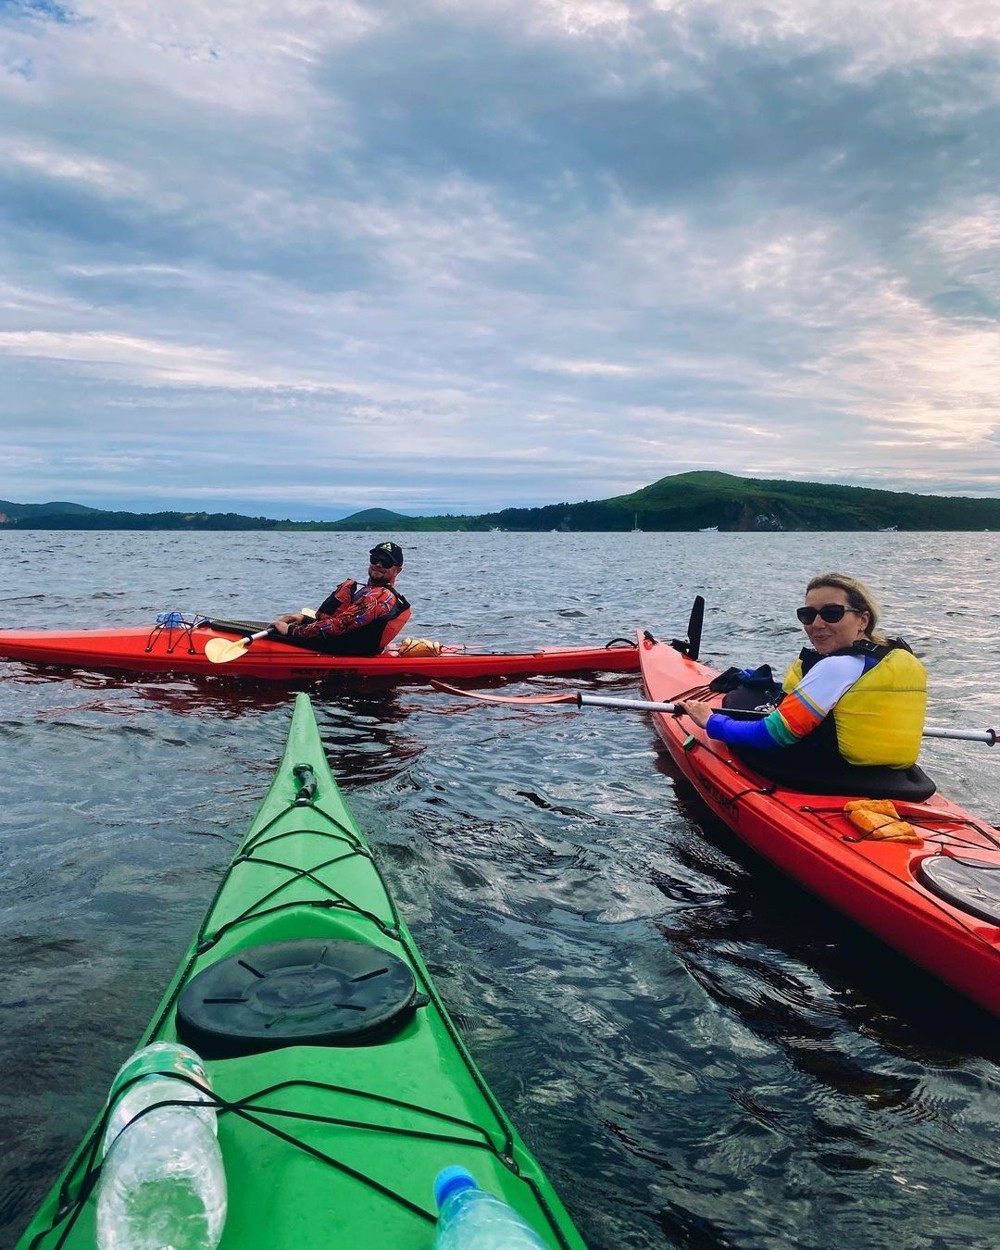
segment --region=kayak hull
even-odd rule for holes
[[[931,857],[947,857],[962,862],[990,882],[1000,879],[1000,831],[939,794],[920,802],[895,800],[896,809],[921,837],[920,845],[866,838],[843,813],[844,804],[865,794],[814,794],[780,785],[756,773],[725,744],[711,739],[687,718],[655,712],[655,726],[677,768],[716,815],[750,847],[796,881],[918,965],[992,1013],[1000,1015],[1000,917],[981,916],[940,896],[924,884]],[[661,703],[690,697],[721,704],[722,695],[706,689],[716,672],[668,645],[639,634],[642,681],[650,699]]]
[[[217,1123],[229,1190],[229,1210],[220,1250],[315,1250],[327,1246],[377,1245],[388,1250],[430,1250],[434,1237],[433,1179],[451,1163],[467,1167],[481,1185],[511,1202],[553,1247],[582,1250],[584,1244],[539,1165],[518,1135],[468,1053],[388,892],[368,847],[328,770],[309,699],[299,694],[283,762],[143,1039],[192,1042],[190,1031],[216,1004],[200,987],[223,966],[239,963],[261,976],[261,952],[303,947],[363,949],[370,956],[371,970],[350,977],[320,999],[302,967],[267,991],[279,1006],[251,1036],[216,1037],[200,1052],[222,1109]],[[102,1123],[100,1118],[18,1244],[18,1250],[94,1250],[93,1157]],[[388,1022],[380,1004],[376,1026],[365,1028],[353,986],[371,982],[387,967],[400,967],[413,988],[392,1005],[397,1014]],[[299,1043],[297,1030],[308,1017],[310,1029],[327,1028],[329,1040]],[[352,1016],[346,1038],[341,1017]]]
[[[487,679],[593,671],[636,672],[639,666],[638,651],[629,640],[615,640],[605,645],[540,648],[523,652],[493,652],[461,647],[444,647],[442,655],[400,655],[394,647],[373,657],[333,656],[268,638],[254,640],[243,655],[226,663],[213,663],[205,654],[206,643],[219,637],[229,643],[239,639],[240,633],[206,624],[183,628],[158,626],[76,631],[0,630],[0,660],[45,666],[141,675],[166,674],[286,683],[370,678],[396,683],[442,679]]]

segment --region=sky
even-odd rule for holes
[[[423,516],[609,498],[691,469],[942,494],[1000,497],[1000,5],[980,0],[591,0],[0,0],[0,499],[29,504],[63,499],[102,508],[228,511],[296,519],[338,517],[372,506]]]

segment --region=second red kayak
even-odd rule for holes
[[[676,766],[714,813],[743,841],[805,887],[938,978],[993,1013],[1000,1015],[1000,831],[937,793],[921,799],[891,797],[893,808],[914,833],[911,841],[881,839],[855,825],[844,807],[870,793],[810,793],[759,775],[725,744],[711,739],[687,717],[656,712],[654,722]],[[660,703],[692,698],[720,704],[724,695],[707,689],[717,672],[684,654],[683,648],[638,635],[643,683],[650,699]]]
[[[242,654],[226,663],[213,663],[206,654],[206,644],[217,638],[229,643],[262,627],[259,623],[212,623],[194,617],[198,623],[157,622],[149,626],[110,629],[58,631],[42,630],[0,630],[0,659],[38,665],[133,674],[167,674],[250,679],[282,683],[373,678],[399,682],[439,679],[474,679],[529,676],[592,671],[626,672],[639,670],[638,650],[631,639],[614,639],[605,644],[586,646],[557,646],[517,652],[478,650],[465,646],[415,647],[403,654],[397,643],[378,656],[365,657],[329,655],[268,637],[255,639]]]

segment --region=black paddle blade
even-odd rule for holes
[[[688,624],[686,640],[673,639],[670,645],[683,654],[694,660],[699,657],[705,605],[704,597],[697,595],[694,601]]]
[[[687,655],[694,660],[698,659],[700,652],[700,645],[702,636],[705,602],[703,596],[697,595],[694,601],[687,629],[688,647]]]

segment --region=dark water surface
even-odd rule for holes
[[[1000,1241],[1000,1050],[995,1022],[908,966],[747,853],[671,775],[648,719],[636,713],[464,705],[425,686],[392,688],[327,686],[313,697],[328,756],[454,1015],[488,1080],[555,1182],[592,1250],[632,1247],[992,1250]],[[290,721],[289,693],[263,686],[48,673],[0,662],[0,1120],[3,1136],[0,1245],[10,1246],[100,1106],[112,1074],[140,1035],[270,779]],[[702,658],[719,666],[768,662],[781,669],[802,643],[793,614],[808,575],[833,566],[864,576],[884,601],[887,630],[904,633],[931,670],[931,722],[977,728],[999,723],[1000,538],[997,534],[591,535],[414,535],[401,585],[415,605],[411,634],[492,646],[604,641],[646,627],[665,638],[682,634],[694,593],[708,599]],[[144,624],[167,608],[260,618],[319,601],[341,576],[364,573],[364,535],[0,534],[0,627]],[[920,761],[952,798],[1000,823],[1000,750],[932,739]],[[530,683],[640,695],[637,676]]]

